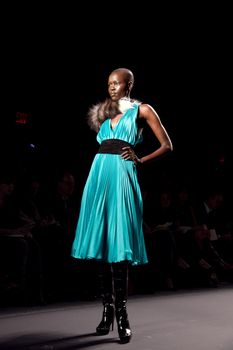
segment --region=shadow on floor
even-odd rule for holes
[[[54,335],[48,334],[23,335],[9,339],[0,341],[0,350],[57,350],[55,349],[64,350],[73,350],[77,349],[88,348],[100,344],[119,343],[119,338],[104,338],[99,336],[95,333],[88,333],[70,337],[62,337],[61,334]]]

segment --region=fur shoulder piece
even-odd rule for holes
[[[103,102],[101,102],[92,106],[89,110],[87,116],[87,122],[90,128],[95,131],[98,132],[101,125],[106,119],[111,118],[116,115],[120,113],[117,102],[111,101],[111,99],[107,99]]]
[[[120,112],[124,114],[128,109],[132,108],[133,104],[138,103],[136,104],[140,104],[141,102],[137,100],[128,98],[123,97],[125,98],[121,98],[118,102],[118,104]]]
[[[92,106],[88,111],[87,118],[87,122],[90,128],[95,131],[98,132],[102,123],[107,119],[110,118],[110,119],[114,117],[118,114],[123,112],[124,114],[127,109],[131,108],[133,103],[137,103],[140,104],[140,101],[136,100],[132,100],[124,98],[120,100],[115,102],[110,99],[107,99],[103,102],[98,103]]]

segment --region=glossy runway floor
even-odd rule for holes
[[[121,348],[139,350],[233,350],[233,286],[213,289],[180,291],[163,293],[159,292],[151,295],[131,296],[128,301],[128,312],[133,334],[130,344],[119,344],[116,326],[107,336],[95,336],[95,329],[101,318],[102,306],[100,300],[87,302],[82,301],[54,304],[43,307],[2,309],[0,315],[0,350],[47,350],[104,349],[108,350]]]

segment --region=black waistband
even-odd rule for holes
[[[125,141],[118,139],[109,139],[102,141],[102,142],[97,153],[101,153],[116,154],[120,154],[123,152],[122,148],[125,147],[129,147],[133,148],[133,146],[129,143]]]

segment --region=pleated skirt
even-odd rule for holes
[[[111,263],[119,262],[127,260],[133,265],[148,263],[142,226],[143,214],[143,206],[140,188],[138,181],[136,165],[131,161],[123,160],[120,155],[106,154],[97,154],[94,159],[85,185],[82,197],[80,210],[71,254],[74,258],[81,259],[94,259]]]

